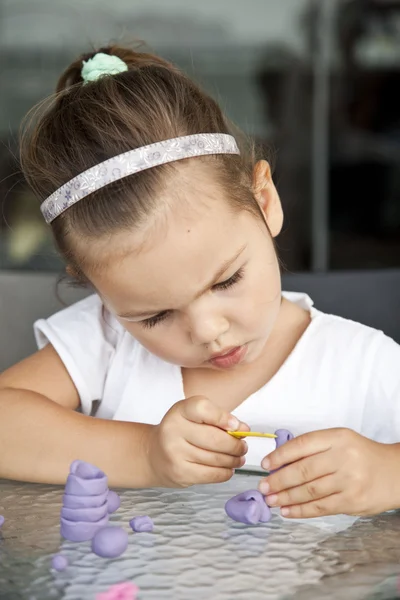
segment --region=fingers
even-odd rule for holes
[[[195,423],[212,425],[221,429],[234,431],[238,430],[239,424],[239,420],[228,412],[215,405],[208,398],[201,396],[195,396],[197,397],[192,397],[179,403],[179,410],[184,418]]]
[[[328,431],[317,431],[308,433],[297,437],[289,441],[272,452],[262,461],[262,467],[266,470],[273,470],[278,469],[285,465],[298,461],[309,456],[330,450],[332,446],[331,443],[332,435],[335,435],[335,429]]]
[[[241,431],[248,432],[250,431],[250,427],[246,424],[240,421],[237,430],[237,431]]]
[[[339,513],[337,504],[340,493],[340,486],[336,477],[338,465],[333,461],[329,443],[324,446],[324,436],[307,434],[297,447],[288,452],[282,452],[285,448],[300,438],[296,438],[270,454],[272,469],[277,464],[282,467],[260,482],[259,489],[266,497],[267,504],[272,507],[277,506],[281,507],[282,516],[293,518],[306,518]],[[293,460],[293,456],[301,456],[304,451],[307,457]],[[275,461],[271,454],[277,454],[279,450],[280,457]],[[283,467],[279,464],[281,460],[290,463]],[[306,439],[310,437],[315,439]]]
[[[259,487],[260,491],[265,495],[272,493],[276,493],[308,483],[312,482],[324,476],[333,474],[337,469],[333,464],[330,456],[328,452],[313,455],[288,465],[273,473],[261,481]]]
[[[207,465],[205,466],[233,469],[237,469],[243,466],[245,462],[245,457],[232,456],[227,454],[212,452],[198,448],[192,447],[193,449],[192,455],[189,459],[190,462],[200,465]]]
[[[225,482],[231,479],[234,474],[234,469],[213,467],[202,465],[196,464],[192,464],[193,470],[193,480],[196,484],[219,483]]]
[[[266,496],[266,501],[268,505],[272,507],[276,506],[285,507],[293,505],[308,503],[325,498],[340,491],[338,483],[333,475],[327,475],[303,485],[291,488],[291,489],[280,492],[276,494],[274,493]]]
[[[290,518],[310,518],[330,515],[341,514],[345,512],[341,506],[340,498],[340,494],[335,493],[327,497],[303,504],[301,504],[285,507],[281,509],[282,516]]]
[[[194,446],[201,449],[230,455],[238,457],[244,456],[247,452],[248,448],[246,441],[235,438],[219,428],[207,425],[201,425],[190,423],[185,432],[185,439]]]

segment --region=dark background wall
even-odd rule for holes
[[[0,60],[2,88],[0,99],[0,199],[2,206],[0,221],[0,269],[55,271],[61,266],[52,250],[49,232],[40,218],[38,204],[23,182],[16,159],[18,129],[23,115],[38,101],[53,91],[58,75],[78,52],[112,39],[124,41],[143,40],[153,49],[179,64],[219,99],[231,118],[265,145],[267,156],[272,147],[276,165],[275,176],[285,209],[286,223],[279,243],[281,256],[289,271],[400,268],[400,2],[373,0],[249,0],[245,3],[234,0],[218,0],[202,3],[184,0],[115,0],[112,6],[105,0],[45,0],[4,2],[0,0]]]

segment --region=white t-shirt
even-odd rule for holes
[[[313,430],[335,427],[347,427],[379,442],[391,443],[400,442],[400,346],[381,332],[346,319],[322,313],[314,308],[308,295],[293,293],[283,293],[286,298],[311,312],[311,323],[281,368],[269,382],[245,400],[233,413],[255,431],[273,432],[279,428],[289,429],[295,436]],[[101,418],[158,424],[172,405],[184,397],[181,369],[153,355],[131,336],[103,306],[99,296],[93,295],[59,312],[48,319],[37,321],[34,326],[35,336],[40,349],[50,342],[60,356],[78,391],[83,412]],[[248,438],[249,449],[245,469],[258,470],[263,457],[276,447],[272,440]]]

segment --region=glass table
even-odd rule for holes
[[[106,591],[111,585],[125,581],[132,581],[140,587],[139,600],[205,600],[310,599],[330,598],[383,600],[396,597],[397,576],[400,572],[400,513],[394,512],[371,518],[332,517],[328,519],[305,521],[292,521],[281,518],[277,512],[270,523],[256,526],[246,526],[232,521],[225,515],[224,504],[228,498],[244,490],[256,488],[259,476],[241,473],[225,484],[200,486],[182,490],[121,490],[121,507],[111,518],[111,522],[123,526],[130,534],[128,550],[118,559],[108,560],[92,554],[89,543],[76,544],[60,539],[59,520],[63,489],[59,487],[0,481],[0,512],[6,520],[0,532],[0,600],[48,600],[53,599],[78,600],[95,599],[98,593]],[[150,515],[155,523],[154,533],[132,533],[129,526],[130,519],[137,515]],[[51,569],[51,557],[59,552],[68,558],[69,566],[63,573]]]

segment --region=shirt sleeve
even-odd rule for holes
[[[363,421],[363,433],[368,437],[384,443],[393,443],[400,442],[400,346],[392,339],[380,332],[370,366],[369,386]]]
[[[120,334],[121,326],[105,309],[98,295],[93,295],[55,314],[47,319],[40,319],[34,323],[34,334],[39,350],[49,343],[54,347],[74,383],[80,398],[81,408],[84,414],[91,414],[93,402],[101,401],[109,367],[113,358]]]

